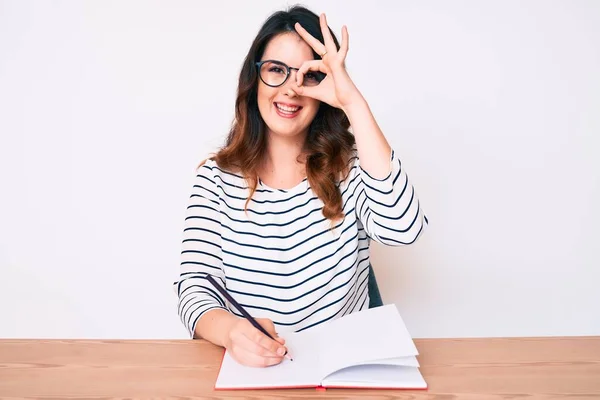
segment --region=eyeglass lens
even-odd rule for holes
[[[288,74],[289,68],[286,64],[272,61],[268,61],[263,63],[260,69],[260,75],[262,80],[269,86],[278,86],[284,83]],[[325,75],[321,72],[309,71],[304,76],[303,84],[307,86],[316,86],[324,79]]]

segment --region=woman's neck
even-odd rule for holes
[[[259,174],[265,183],[276,186],[291,186],[301,180],[306,176],[305,167],[305,158],[300,156],[303,154],[305,136],[290,138],[282,138],[271,134],[268,141],[267,150]]]

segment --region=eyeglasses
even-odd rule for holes
[[[258,68],[260,79],[267,85],[271,87],[278,87],[284,84],[288,79],[291,73],[291,70],[299,70],[298,68],[290,67],[281,61],[273,60],[264,60],[255,63]],[[308,86],[317,86],[326,76],[326,74],[319,71],[309,71],[304,76],[303,85]]]

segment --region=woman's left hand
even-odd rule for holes
[[[316,53],[322,56],[322,60],[313,60],[304,62],[296,75],[296,86],[292,89],[299,95],[311,97],[324,102],[334,107],[342,109],[347,106],[360,95],[356,87],[350,78],[345,68],[345,60],[349,46],[349,40],[346,26],[342,26],[342,42],[338,51],[328,28],[325,14],[320,14],[320,23],[322,34],[324,38],[324,44],[307,32],[299,23],[295,24],[296,31],[311,47]],[[309,71],[320,71],[328,75],[316,86],[302,86],[304,75]]]

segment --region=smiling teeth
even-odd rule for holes
[[[277,103],[276,102],[276,107],[282,111],[288,112],[292,113],[297,111],[301,107],[289,107],[281,105]]]

